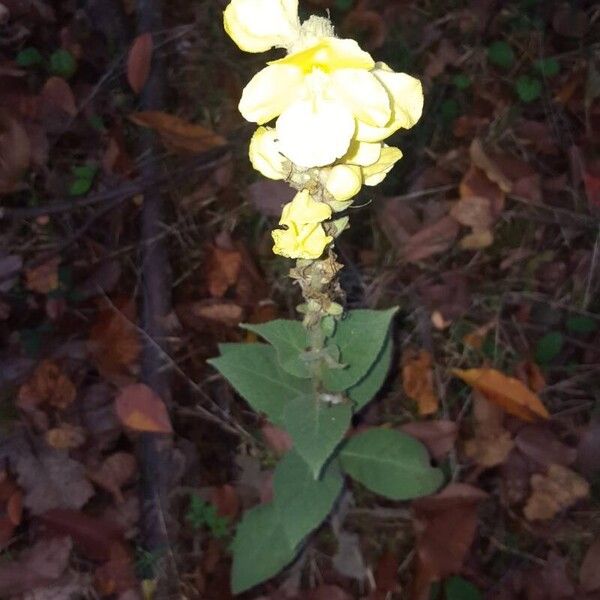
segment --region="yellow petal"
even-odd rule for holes
[[[348,106],[357,119],[371,126],[384,126],[390,121],[392,114],[390,103],[390,96],[375,75],[363,69],[347,68],[337,70],[331,74],[331,87],[335,96]]]
[[[273,252],[286,257],[291,258],[315,259],[321,256],[325,248],[333,239],[331,236],[327,236],[321,224],[305,224],[299,227],[290,226],[285,230],[276,229],[271,233],[274,241]]]
[[[287,173],[284,164],[285,159],[278,149],[275,130],[271,128],[259,127],[254,134],[250,142],[249,149],[249,157],[253,167],[266,177],[272,179],[277,180],[284,179]]]
[[[339,164],[332,167],[327,177],[325,187],[333,196],[339,202],[345,203],[358,193],[361,187],[362,181],[361,168],[356,166]],[[338,208],[341,209],[346,208],[346,206]]]
[[[370,186],[374,186],[380,183],[391,170],[396,162],[402,157],[402,153],[398,148],[385,145],[383,145],[379,159],[375,164],[362,168],[362,172],[364,184]]]
[[[306,168],[324,166],[332,163],[346,153],[355,130],[355,120],[352,114],[344,105],[337,102],[317,98],[297,101],[286,109],[277,120],[276,127],[282,153],[297,165]]]
[[[361,166],[368,166],[377,162],[380,157],[382,146],[380,142],[375,143],[361,142],[352,139],[348,151],[341,160],[342,163]]]
[[[300,51],[290,53],[286,57],[269,63],[271,65],[291,65],[301,69],[304,73],[308,73],[317,68],[329,74],[338,69],[363,69],[368,70],[374,67],[375,63],[369,53],[362,50],[356,41],[347,39],[339,39],[331,37],[320,40],[317,44]]]
[[[383,127],[375,127],[363,120],[358,122],[356,136],[359,140],[372,142],[381,141],[388,137],[400,128],[410,129],[421,117],[424,100],[421,81],[404,73],[395,73],[383,63],[378,63],[372,73],[385,88],[391,99],[392,116],[389,122]]]
[[[264,124],[281,114],[285,108],[293,102],[302,89],[303,77],[302,72],[297,68],[286,65],[272,65],[263,69],[255,75],[245,87],[238,108],[246,120],[260,124]]]
[[[292,45],[297,39],[300,33],[300,23],[298,17],[298,0],[232,0],[224,12],[224,26],[226,31],[233,40],[242,50],[250,52],[262,52],[274,47],[287,47]]]
[[[332,210],[326,203],[316,201],[307,190],[303,190],[296,194],[292,201],[284,206],[280,223],[288,225],[292,222],[299,224],[304,224],[308,223],[312,224],[319,223],[330,218]]]

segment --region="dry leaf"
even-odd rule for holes
[[[468,234],[459,241],[459,247],[463,250],[477,250],[489,247],[494,241],[492,232],[489,229],[484,231],[479,231]]]
[[[98,469],[87,469],[87,477],[94,483],[112,494],[114,499],[117,504],[123,503],[124,499],[121,488],[133,480],[137,469],[137,463],[135,458],[132,454],[125,452],[116,452],[105,459]]]
[[[235,249],[226,249],[215,246],[211,246],[209,255],[204,268],[205,276],[208,284],[209,292],[212,297],[219,298],[223,297],[229,288],[237,283],[242,263],[242,257],[239,251]]]
[[[492,207],[491,202],[488,198],[479,196],[467,196],[457,201],[452,207],[449,214],[461,224],[470,227],[477,232],[487,231],[494,224],[494,218],[492,214]]]
[[[460,571],[474,538],[477,525],[477,511],[479,502],[486,498],[487,494],[478,488],[465,484],[451,484],[439,493],[429,497],[415,500],[413,506],[415,517],[416,549],[416,574],[414,582],[412,598],[429,598],[429,590],[432,583]]]
[[[148,32],[137,36],[133,42],[129,51],[127,62],[127,78],[130,86],[135,93],[139,94],[142,90],[148,78],[150,72],[153,46],[153,41],[152,34]]]
[[[49,539],[41,539],[32,546],[22,552],[18,559],[3,561],[0,565],[0,595],[5,598],[23,594],[37,588],[48,585],[59,578],[68,565],[73,544],[69,536]]]
[[[0,194],[12,193],[19,188],[21,178],[29,166],[31,155],[31,142],[23,126],[15,119],[4,111],[0,111]]]
[[[582,562],[579,573],[579,581],[584,591],[589,593],[595,591],[600,590],[600,538],[597,538],[589,547]]]
[[[117,384],[129,383],[135,373],[141,346],[137,329],[134,323],[136,318],[134,301],[129,300],[121,301],[117,300],[114,305],[109,304],[101,310],[94,324],[91,328],[88,345],[92,358],[101,376]]]
[[[478,138],[474,138],[470,146],[469,151],[470,157],[474,165],[483,171],[490,180],[498,185],[503,192],[510,193],[512,188],[512,184],[499,167],[484,150],[481,142]]]
[[[532,492],[524,508],[524,515],[529,520],[548,520],[554,518],[558,513],[585,498],[589,495],[590,487],[585,479],[570,469],[561,465],[555,464],[549,466],[547,475],[537,474],[532,475],[531,480]]]
[[[163,400],[147,385],[139,383],[129,385],[121,389],[115,401],[117,416],[123,425],[133,430],[138,431],[169,434],[173,432],[169,417]]]
[[[364,39],[364,45],[369,49],[374,49],[379,48],[384,44],[387,33],[387,28],[384,20],[379,12],[364,9],[363,7],[358,6],[349,12],[341,23],[340,27],[346,36],[353,39]]]
[[[229,484],[225,484],[213,488],[211,494],[211,503],[216,507],[218,515],[222,517],[227,517],[234,520],[240,511],[240,499],[234,487]]]
[[[215,302],[207,301],[195,302],[185,305],[179,308],[186,308],[191,315],[202,319],[219,323],[229,326],[236,326],[242,321],[244,312],[242,307],[235,303],[226,301],[219,301]]]
[[[490,210],[495,220],[501,215],[504,208],[505,200],[505,194],[496,183],[490,180],[482,170],[472,165],[471,165],[461,180],[459,187],[459,193],[461,198],[474,197],[487,198],[490,202]]]
[[[37,367],[29,381],[20,387],[17,404],[21,409],[26,410],[34,408],[41,404],[48,404],[54,408],[64,409],[72,403],[76,396],[76,391],[75,387],[67,375],[64,374],[56,363],[50,360],[44,360]]]
[[[42,101],[44,105],[44,110],[49,112],[49,109],[57,110],[71,117],[75,117],[77,113],[77,108],[75,98],[72,90],[69,84],[62,77],[50,77],[46,82],[42,90],[41,95]]]
[[[434,420],[430,421],[419,421],[403,424],[399,429],[416,438],[424,444],[432,457],[440,462],[450,451],[453,447],[455,443],[458,431],[457,425],[453,422],[448,420]]]
[[[417,262],[436,254],[446,251],[451,247],[455,240],[459,230],[457,222],[451,216],[445,216],[431,225],[425,227],[410,237],[404,246],[403,251],[404,259],[409,262]]]
[[[414,349],[407,349],[403,352],[402,359],[402,384],[406,395],[417,403],[419,414],[423,416],[432,414],[436,412],[438,408],[438,400],[437,395],[434,389],[432,365],[432,357],[430,353],[424,350],[415,351]]]
[[[293,445],[293,442],[290,435],[286,431],[267,422],[261,427],[261,431],[266,443],[272,451],[281,456],[291,449]]]
[[[479,465],[487,468],[496,466],[504,462],[514,445],[511,435],[503,426],[503,413],[502,409],[488,402],[482,394],[475,392],[473,398],[474,438],[465,441],[465,453]]]
[[[207,128],[187,121],[173,115],[158,111],[145,111],[130,115],[130,120],[138,125],[155,130],[167,148],[177,153],[201,153],[213,148],[227,144],[226,139]]]
[[[93,488],[85,477],[85,470],[81,464],[69,458],[65,451],[49,450],[39,457],[32,455],[23,456],[18,459],[15,469],[18,475],[18,482],[25,492],[24,504],[32,513],[37,515],[54,508],[81,508],[94,494]]]
[[[537,418],[549,418],[549,413],[537,395],[530,390],[518,379],[508,376],[494,369],[488,368],[478,369],[453,369],[452,373],[480,392],[490,401],[499,406],[508,413],[526,421],[533,421]]]
[[[577,455],[577,450],[561,442],[545,423],[544,425],[528,425],[521,428],[515,438],[515,445],[523,455],[533,460],[537,464],[547,467],[553,464],[559,464],[565,466],[569,466],[575,462]]]
[[[45,433],[46,442],[52,447],[56,449],[70,449],[79,447],[85,442],[86,436],[85,432],[81,427],[77,427],[69,424],[64,424],[59,427],[51,429]]]
[[[27,289],[42,294],[47,294],[57,289],[59,285],[59,279],[58,268],[61,262],[60,257],[55,257],[40,265],[26,270],[25,276]]]
[[[493,320],[477,328],[464,336],[462,340],[465,345],[473,349],[480,350],[482,347],[489,332],[497,326],[497,321]]]

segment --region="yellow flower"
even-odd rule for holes
[[[363,167],[362,168],[363,183],[368,186],[374,186],[380,183],[391,170],[396,162],[402,158],[402,152],[397,148],[383,144],[381,150],[379,159],[371,165]]]
[[[420,118],[422,113],[424,100],[421,82],[417,79],[405,73],[395,73],[389,66],[382,62],[377,62],[371,72],[385,88],[391,100],[391,118],[384,127],[375,126],[363,120],[357,122],[356,139],[366,142],[377,142],[385,139],[401,128],[408,129],[414,126]]]
[[[300,35],[300,23],[298,17],[298,0],[232,0],[224,12],[224,28],[237,45],[243,50],[249,52],[262,52],[274,47],[290,47]]]
[[[278,180],[284,179],[288,170],[285,166],[286,159],[279,150],[277,142],[275,130],[271,128],[259,127],[256,131],[251,139],[249,147],[249,157],[253,167],[267,178]]]
[[[331,208],[325,204],[318,202],[312,198],[306,189],[297,194],[293,200],[284,207],[280,223],[287,229],[278,229],[272,232],[274,243],[273,252],[289,258],[317,259],[321,256],[326,246],[334,239],[325,233],[321,222],[331,217]]]

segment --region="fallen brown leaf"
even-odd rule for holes
[[[502,191],[509,194],[512,188],[512,184],[509,178],[505,176],[501,169],[485,151],[480,139],[474,138],[471,143],[469,150],[471,160],[475,166],[482,170],[491,181],[497,184]]]
[[[147,385],[139,383],[129,385],[121,389],[115,401],[116,412],[119,419],[123,425],[135,431],[171,434],[173,432],[166,406],[161,398]]]
[[[95,322],[90,329],[88,344],[92,359],[101,375],[111,382],[122,385],[131,382],[137,369],[137,362],[141,347],[138,331],[134,323],[136,318],[134,301],[128,300],[116,300],[113,306],[101,301],[101,309]]]
[[[56,537],[51,539],[41,539],[28,549],[24,550],[16,560],[5,561],[0,564],[0,595],[5,598],[23,594],[36,588],[48,585],[60,577],[68,565],[73,543],[69,537]]]
[[[56,449],[70,449],[79,447],[85,442],[86,436],[85,432],[82,428],[65,423],[58,427],[48,430],[45,434],[46,442],[52,447]]]
[[[414,501],[413,508],[415,516],[416,552],[416,572],[411,598],[418,600],[429,598],[429,591],[432,583],[460,571],[474,538],[477,526],[477,512],[479,503],[488,495],[478,488],[465,484],[451,484],[439,493],[432,496]]]
[[[69,83],[60,77],[50,77],[46,82],[41,93],[42,100],[47,117],[50,110],[62,112],[70,117],[74,117],[77,113],[77,109],[75,97]]]
[[[453,421],[445,420],[439,420],[423,421],[425,420],[407,423],[400,426],[400,430],[416,438],[426,446],[431,456],[438,461],[443,459],[450,451],[453,447],[455,443],[458,431],[457,425]]]
[[[544,424],[539,425],[528,425],[520,429],[515,438],[515,444],[521,453],[536,462],[536,464],[548,467],[552,464],[559,464],[565,466],[569,466],[575,461],[577,454],[576,449],[569,446],[560,441],[558,437]]]
[[[219,298],[223,297],[229,288],[237,283],[242,263],[242,257],[239,251],[233,248],[229,249],[216,246],[210,246],[209,253],[204,267],[204,271],[210,295],[215,298]]]
[[[434,223],[426,226],[409,238],[403,248],[403,256],[406,261],[411,262],[417,262],[439,253],[446,251],[452,246],[458,234],[459,226],[455,220],[449,216],[445,216]]]
[[[491,212],[492,209],[491,202],[488,198],[479,196],[467,196],[458,200],[452,207],[449,214],[461,224],[472,228],[474,231],[481,232],[488,230],[494,224],[494,218]]]
[[[156,131],[167,148],[177,153],[201,153],[213,148],[226,144],[226,139],[203,126],[192,123],[173,115],[158,111],[145,111],[130,115],[130,120],[140,126],[152,129]]]
[[[59,257],[55,257],[40,265],[26,270],[25,275],[27,289],[40,294],[47,294],[57,289],[59,285],[59,279],[58,268],[61,261]]]
[[[588,496],[590,488],[588,482],[575,472],[561,465],[553,464],[548,469],[547,474],[534,474],[531,478],[531,484],[532,492],[524,508],[524,515],[529,520],[548,520],[553,518],[561,511],[569,507]]]
[[[153,47],[153,41],[152,34],[148,32],[140,35],[135,38],[129,50],[127,61],[127,79],[132,90],[137,94],[141,92],[148,78],[150,71]]]
[[[53,360],[44,360],[38,365],[29,381],[20,387],[18,396],[17,405],[25,411],[36,407],[41,404],[47,404],[55,408],[64,409],[74,401],[76,396],[76,388],[67,375],[63,373],[58,365]]]
[[[135,458],[132,454],[125,452],[116,452],[105,458],[101,465],[97,469],[87,468],[87,477],[94,483],[112,494],[114,499],[117,504],[124,503],[124,497],[121,488],[133,480],[137,471],[137,463]]]
[[[593,592],[600,589],[600,538],[597,538],[589,547],[582,562],[579,572],[579,580],[582,587],[585,592]]]
[[[471,165],[461,180],[459,187],[459,193],[461,198],[476,197],[489,199],[490,205],[490,210],[494,219],[497,219],[501,214],[504,208],[505,200],[505,194],[499,186],[488,178],[482,170],[475,166]]]
[[[494,240],[492,232],[489,229],[484,231],[479,231],[468,234],[459,240],[459,247],[463,250],[479,250],[491,246]]]
[[[438,398],[434,388],[433,380],[432,361],[432,357],[430,353],[422,349],[417,351],[413,349],[407,349],[403,352],[401,361],[402,365],[402,384],[405,392],[408,397],[417,403],[419,414],[423,416],[432,414],[436,412],[438,408]]]
[[[69,457],[64,451],[47,449],[44,454],[38,457],[33,454],[22,456],[17,460],[15,468],[18,476],[18,482],[25,493],[24,504],[32,513],[37,515],[54,508],[81,508],[94,494],[93,488],[85,477],[85,471],[82,465]]]
[[[511,435],[503,426],[503,418],[504,414],[501,408],[489,402],[482,394],[475,392],[473,397],[474,437],[465,442],[465,453],[479,465],[487,468],[496,466],[504,462],[514,445]]]
[[[464,336],[462,340],[465,345],[476,350],[481,350],[489,332],[497,326],[497,321],[493,320],[477,328]]]
[[[517,379],[505,375],[499,371],[489,368],[481,368],[479,369],[453,369],[452,373],[480,392],[490,401],[501,407],[505,411],[525,421],[533,421],[538,418],[548,419],[550,415],[538,396]]]
[[[0,194],[5,194],[14,192],[19,187],[22,176],[29,166],[31,155],[31,145],[29,137],[23,126],[7,112],[3,110],[0,113]]]

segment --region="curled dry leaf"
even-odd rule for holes
[[[524,515],[529,520],[548,520],[553,518],[561,511],[571,506],[589,495],[590,486],[584,478],[570,469],[561,465],[553,464],[548,469],[547,474],[534,474],[531,478],[531,484],[532,492],[524,508]]]
[[[432,364],[432,357],[430,353],[422,349],[417,351],[409,348],[404,351],[402,355],[402,384],[406,395],[417,403],[419,414],[423,416],[432,414],[436,412],[438,408],[438,398],[434,388]]]
[[[76,396],[76,388],[66,374],[62,372],[59,366],[53,360],[44,360],[37,367],[29,381],[20,387],[17,404],[20,408],[26,411],[35,408],[41,404],[47,404],[55,408],[64,409],[74,401]]]
[[[25,275],[25,286],[31,291],[42,294],[47,294],[57,289],[59,285],[59,277],[58,268],[61,261],[59,257],[55,257],[45,262],[38,266],[26,270]]]
[[[494,218],[492,214],[492,207],[490,199],[480,196],[467,196],[457,201],[450,210],[450,215],[462,225],[470,227],[477,232],[482,232],[487,230],[494,224]]]
[[[64,113],[70,117],[76,116],[77,112],[76,100],[70,85],[62,77],[50,77],[46,82],[42,90],[41,95],[43,105],[46,118],[50,117],[50,112],[55,112]]]
[[[31,145],[30,140],[23,126],[15,119],[3,110],[0,113],[0,194],[4,194],[11,193],[19,188],[21,178],[29,166],[31,155]]]
[[[533,421],[539,418],[547,419],[550,415],[538,396],[530,390],[518,379],[505,375],[499,371],[489,368],[481,368],[477,369],[452,369],[453,374],[481,393],[491,402],[501,407],[504,411],[525,421]]]
[[[208,300],[206,301],[194,302],[182,305],[177,310],[186,312],[189,320],[195,317],[206,321],[224,324],[231,327],[236,326],[242,321],[244,313],[243,308],[234,302],[226,301],[212,301]]]
[[[485,173],[489,180],[497,184],[500,189],[506,193],[510,193],[512,186],[511,181],[504,174],[500,168],[485,151],[480,139],[474,138],[470,146],[469,151],[470,157],[473,164]]]
[[[474,437],[465,442],[465,453],[479,465],[487,468],[496,466],[504,462],[514,445],[511,435],[503,426],[503,412],[501,408],[489,402],[482,394],[475,392],[473,397]]]
[[[192,123],[173,115],[158,111],[145,111],[130,115],[130,120],[140,126],[152,129],[158,134],[167,148],[177,153],[201,153],[216,147],[226,145],[226,139],[206,127]]]
[[[135,93],[139,94],[143,88],[146,82],[150,72],[153,47],[153,41],[152,34],[148,32],[136,37],[131,46],[128,54],[127,63],[127,78],[130,86]]]
[[[45,435],[46,442],[52,447],[56,449],[70,449],[79,447],[85,442],[86,434],[83,428],[64,423],[59,427],[53,428],[46,432]]]
[[[161,398],[147,385],[139,383],[129,385],[121,389],[115,401],[117,416],[123,425],[135,431],[171,434],[173,431],[165,404]]]
[[[459,193],[461,198],[475,197],[486,198],[489,200],[491,213],[496,220],[499,217],[504,209],[505,199],[505,194],[499,186],[488,178],[482,170],[475,166],[471,165],[461,180],[459,187]]]

